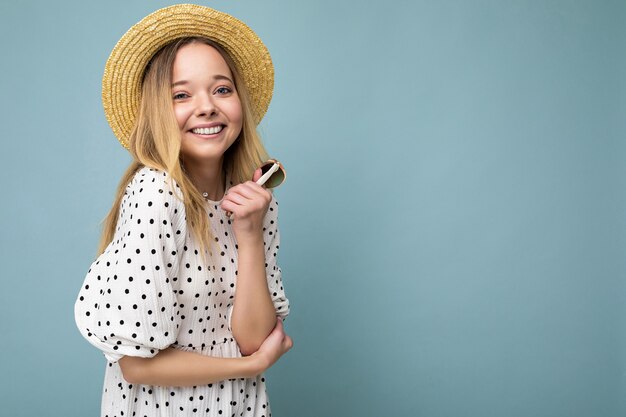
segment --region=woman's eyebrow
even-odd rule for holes
[[[213,77],[215,81],[216,80],[226,80],[234,84],[232,80],[228,77],[227,76],[218,74]],[[180,80],[175,82],[170,86],[175,87],[180,85],[184,85],[189,84],[189,81],[185,80]]]
[[[230,78],[224,75],[215,75],[214,78],[216,80],[226,80],[232,83],[234,83]]]

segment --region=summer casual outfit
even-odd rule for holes
[[[188,387],[171,387],[130,384],[124,380],[117,361],[124,356],[151,357],[168,347],[215,357],[242,357],[231,330],[230,322],[237,282],[237,246],[231,222],[219,202],[207,200],[207,211],[214,239],[205,258],[186,223],[184,205],[179,187],[166,172],[142,167],[127,186],[121,203],[115,236],[104,252],[91,265],[75,305],[76,324],[84,337],[103,352],[107,360],[100,415],[109,417],[202,416],[271,416],[264,377],[230,379],[211,384]],[[273,197],[264,220],[263,232],[266,257],[266,271],[268,287],[278,316],[285,317],[289,314],[289,304],[282,285],[281,271],[276,262],[280,239],[277,224],[278,204]]]

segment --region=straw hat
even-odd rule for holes
[[[171,42],[182,37],[199,36],[208,38],[216,42],[230,55],[240,73],[249,92],[256,123],[260,122],[267,110],[272,97],[274,78],[274,69],[268,50],[256,34],[245,24],[232,16],[207,7],[190,4],[179,4],[160,9],[147,16],[129,29],[116,44],[106,63],[102,83],[102,99],[106,117],[115,135],[123,146],[128,149],[128,141],[138,113],[141,93],[141,83],[146,66],[155,53]]]

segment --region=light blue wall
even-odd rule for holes
[[[621,390],[620,395],[620,410],[622,414],[626,413],[626,279],[623,278],[626,273],[626,257],[622,256],[620,265],[621,277],[621,285],[619,301],[621,308],[620,321],[621,349],[621,373],[620,386]],[[619,99],[618,126],[618,134],[620,135],[621,151],[622,156],[626,154],[626,140],[624,132],[626,132],[626,54],[622,52],[620,63],[620,78],[619,87],[620,95]],[[623,191],[620,195],[621,214],[617,223],[622,232],[620,233],[620,248],[626,248],[626,234],[623,232],[626,228],[626,219],[623,214],[626,210],[626,201],[625,194]],[[626,164],[622,162],[620,165],[620,190],[626,190]],[[626,37],[622,33],[621,40],[621,50],[626,52]]]
[[[230,13],[247,22],[268,45],[276,66],[276,94],[262,128],[270,153],[286,163],[289,179],[280,190],[282,243],[280,258],[293,311],[286,325],[296,347],[268,373],[274,416],[337,416],[617,416],[626,414],[626,262],[625,136],[626,130],[626,4],[622,1],[321,1],[217,1],[205,4]],[[108,0],[99,2],[14,0],[0,3],[0,116],[2,120],[2,205],[0,323],[3,345],[1,363],[0,414],[8,416],[97,416],[105,359],[81,338],[73,323],[73,302],[97,247],[98,229],[128,158],[106,125],[100,102],[100,81],[105,60],[118,38],[138,19],[169,2]]]

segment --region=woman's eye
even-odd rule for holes
[[[176,100],[183,99],[187,97],[187,95],[188,94],[180,92],[182,93],[178,93],[174,94],[173,99]]]
[[[217,94],[221,94],[222,95],[231,93],[232,91],[230,88],[223,86],[218,88],[217,87],[216,92]]]

